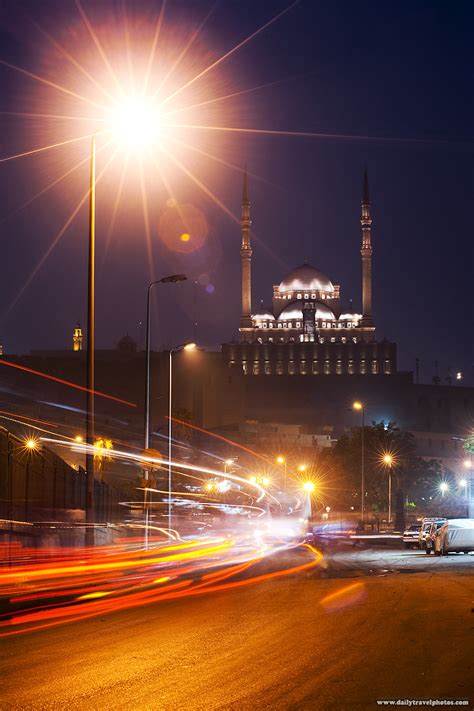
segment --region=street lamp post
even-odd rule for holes
[[[144,417],[144,446],[145,452],[149,449],[150,437],[150,371],[151,349],[151,310],[150,305],[152,288],[157,284],[178,283],[187,280],[186,276],[182,274],[176,274],[161,278],[150,283],[148,287],[147,294],[146,327],[146,347],[145,390]],[[145,477],[144,498],[145,520],[145,545],[147,548],[148,542],[148,533],[149,515],[147,503],[147,484],[149,477],[150,468],[148,466],[144,471]]]
[[[188,279],[184,274],[174,274],[176,275],[167,276],[155,281],[151,282],[148,287],[147,294],[146,331],[146,363],[145,386],[144,430],[144,448],[148,450],[149,446],[150,409],[150,370],[151,348],[151,327],[150,304],[151,292],[154,285],[162,283],[179,283]]]
[[[364,447],[364,440],[365,418],[365,407],[363,403],[359,401],[353,402],[353,409],[361,412],[362,423],[361,436],[361,517],[362,523],[364,523],[365,507],[365,464],[364,460],[365,456]]]
[[[191,350],[195,349],[196,345],[195,343],[187,343],[170,349],[169,354],[169,388],[168,411],[168,528],[171,529],[172,511],[171,503],[172,487],[172,466],[171,462],[172,456],[172,377],[173,373],[172,364],[172,359],[173,353],[182,350]]]
[[[391,524],[392,520],[392,470],[393,458],[391,454],[388,453],[383,456],[383,462],[387,465],[388,473],[388,523]]]
[[[86,442],[88,446],[86,453],[86,524],[86,545],[94,545],[94,534],[92,526],[94,519],[94,490],[95,484],[93,443],[94,445],[94,405],[95,369],[95,202],[96,180],[96,138],[94,134],[91,145],[90,176],[89,219],[88,287],[87,347],[87,366],[86,385],[87,389],[86,408]]]
[[[284,466],[284,487],[285,495],[287,492],[287,460],[281,455],[277,457],[277,463],[285,465]]]

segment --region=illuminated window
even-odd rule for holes
[[[324,363],[324,374],[328,375],[331,371],[330,362],[329,360],[325,360]]]
[[[313,374],[318,374],[318,360],[313,360],[312,366],[312,370]]]
[[[377,374],[378,372],[378,362],[375,358],[374,360],[373,358],[371,366],[371,370],[372,374]]]
[[[292,328],[292,322],[289,322],[287,327],[290,328]]]
[[[296,322],[296,328],[300,328],[301,326],[301,322]]]
[[[351,358],[348,362],[348,373],[350,374],[354,374],[354,362]]]
[[[391,367],[390,360],[386,359],[385,361],[384,359],[384,373],[386,374],[390,374],[391,370]]]
[[[302,297],[302,295],[301,294],[297,294],[297,299],[301,299]]]
[[[259,361],[254,361],[253,366],[253,373],[254,375],[258,375],[259,373]]]
[[[315,299],[316,298],[316,294],[313,293],[311,296],[312,299]]]
[[[333,343],[336,341],[335,337],[331,337],[330,341]]]
[[[342,337],[341,339],[342,343],[346,343],[347,342],[347,338],[346,337]]]
[[[295,374],[295,365],[293,360],[290,360],[288,363],[288,373],[291,375]]]
[[[357,343],[357,337],[353,337],[352,339],[354,343]]]
[[[270,375],[271,373],[271,365],[270,361],[266,360],[264,366],[264,372],[266,375]]]
[[[282,323],[278,323],[278,328],[282,328]]]
[[[353,324],[351,323],[353,322],[347,322],[347,327],[350,328],[351,328]]]
[[[343,323],[338,323],[338,328],[342,328],[343,327]]]
[[[277,374],[282,375],[283,373],[283,362],[280,360],[278,360],[276,364],[276,372]]]
[[[245,361],[242,362],[242,367],[244,374],[248,374],[247,362]]]
[[[305,293],[304,295],[304,299],[307,299],[305,300],[309,299],[309,294]]]
[[[300,374],[305,375],[306,373],[306,362],[307,361],[303,360],[300,363]]]
[[[360,362],[360,373],[364,375],[365,373],[366,375],[366,362],[363,358]]]
[[[265,322],[264,321],[261,325],[263,329],[267,328],[267,323]]]
[[[338,374],[342,374],[343,370],[342,366],[342,362],[341,360],[337,360],[336,365],[336,373]]]

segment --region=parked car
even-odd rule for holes
[[[430,553],[432,548],[428,551],[426,545],[426,540],[430,532],[431,524],[438,521],[445,522],[446,520],[445,518],[441,518],[427,517],[422,520],[421,524],[421,528],[419,532],[419,536],[418,541],[420,550],[425,550]]]
[[[439,529],[446,523],[446,519],[431,521],[427,534],[425,538],[425,550],[426,554],[429,554],[435,550],[435,542]]]
[[[421,528],[421,524],[413,524],[408,527],[404,532],[402,538],[404,544],[406,549],[413,548],[419,548],[419,535]]]
[[[474,551],[474,519],[452,519],[443,523],[437,532],[434,542],[434,551],[435,555],[447,555],[452,552],[458,552],[466,553]]]

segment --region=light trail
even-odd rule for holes
[[[259,495],[255,502],[259,503],[264,498],[267,493],[265,489],[259,484],[239,476],[234,473],[224,472],[206,467],[170,460],[166,458],[159,458],[136,454],[119,450],[107,450],[103,448],[92,446],[85,443],[76,443],[75,449],[84,453],[91,452],[102,455],[119,459],[124,459],[137,462],[141,464],[151,464],[157,466],[170,466],[188,471],[199,472],[221,479],[227,479],[238,482],[256,491]],[[42,437],[41,440],[50,443],[65,446],[65,441],[52,438]]]
[[[2,358],[0,360],[0,365],[4,365],[38,376],[45,378],[84,392],[92,392],[96,395],[131,407],[137,407],[137,405],[128,401],[101,392],[96,390],[90,390],[85,387],[58,377],[47,374],[25,366],[7,361]]]
[[[126,542],[87,551],[50,549],[43,552],[33,549],[17,547],[15,566],[1,569],[0,594],[9,601],[9,610],[0,616],[0,637],[7,637],[48,628],[97,616],[169,600],[230,590],[304,572],[321,562],[322,554],[310,546],[305,546],[312,558],[302,564],[279,568],[274,557],[272,571],[264,573],[252,572],[252,568],[282,549],[279,545],[258,544],[249,537],[238,539],[225,538],[192,540],[169,545],[161,543],[148,552],[133,549],[133,539]]]

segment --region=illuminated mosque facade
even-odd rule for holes
[[[396,373],[396,345],[385,340],[377,342],[375,338],[375,325],[372,314],[372,260],[371,215],[367,172],[364,173],[361,207],[362,313],[355,313],[352,307],[344,307],[341,300],[340,285],[334,283],[323,273],[307,262],[289,272],[279,284],[273,286],[272,306],[252,311],[251,256],[251,214],[247,175],[244,174],[241,221],[242,309],[239,332],[241,342],[226,344],[223,349],[230,366],[241,366],[246,375],[388,375]]]

